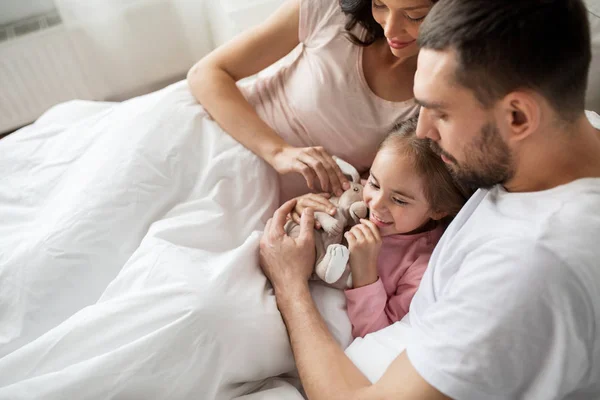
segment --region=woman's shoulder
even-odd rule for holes
[[[322,37],[334,36],[344,31],[348,18],[344,13],[341,8],[339,0],[300,0],[299,40],[303,43],[309,46],[315,40]]]

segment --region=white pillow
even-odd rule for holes
[[[589,75],[586,103],[586,109],[595,111],[600,114],[600,0],[586,0],[585,2],[588,7],[592,40],[592,60]]]

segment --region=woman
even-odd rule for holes
[[[289,0],[263,24],[241,35],[198,62],[189,72],[188,79],[193,94],[224,130],[271,165],[281,175],[295,173],[295,177],[282,180],[282,200],[317,189],[338,194],[347,181],[330,156],[337,155],[364,172],[368,169],[373,159],[377,145],[396,123],[412,116],[417,110],[412,91],[418,48],[416,42],[419,26],[435,2],[427,0],[342,0],[338,3],[334,0]],[[259,78],[254,84],[239,88],[235,83],[266,68],[292,51],[299,43],[303,45],[296,58],[269,76]]]

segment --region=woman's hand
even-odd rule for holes
[[[289,146],[284,148],[274,155],[270,163],[279,174],[284,175],[293,172],[302,174],[307,183],[307,185],[311,190],[315,190],[315,181],[318,180],[321,190],[327,192],[331,192],[339,196],[350,187],[349,183],[337,164],[329,154],[321,147],[310,147],[298,148]]]
[[[331,196],[327,193],[313,194],[315,193],[309,193],[295,198],[296,202],[295,209],[291,212],[290,217],[295,223],[300,224],[302,214],[305,209],[309,208],[316,212],[322,212],[334,216],[337,210],[335,206],[328,200]],[[315,217],[315,228],[320,230],[321,225]]]
[[[353,284],[354,288],[365,286],[376,282],[379,278],[377,270],[377,263],[382,241],[377,226],[368,220],[360,219],[361,223],[354,226],[344,235],[348,242],[350,253],[349,263],[351,268]]]

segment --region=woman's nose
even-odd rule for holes
[[[396,12],[390,11],[387,16],[384,31],[384,33],[387,38],[392,39],[401,35],[405,31],[405,27],[403,19],[401,15]]]

